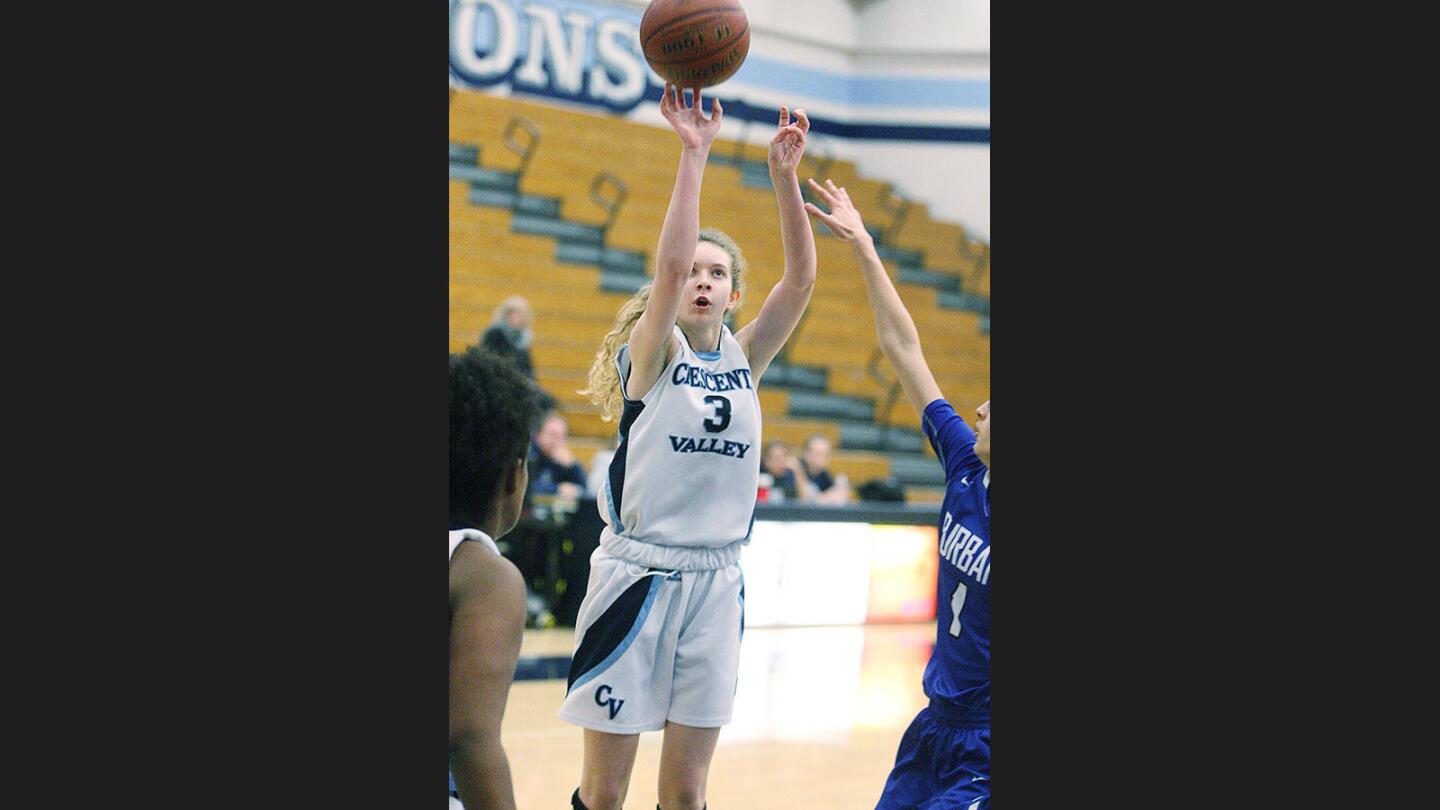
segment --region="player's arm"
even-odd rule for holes
[[[810,300],[816,276],[816,253],[812,229],[806,215],[797,172],[805,147],[810,124],[804,109],[794,110],[795,122],[791,124],[789,108],[781,106],[779,128],[769,147],[768,164],[779,212],[785,263],[784,274],[766,298],[757,317],[738,332],[736,338],[750,365],[753,379],[757,381],[796,327]]]
[[[682,149],[674,187],[656,250],[656,272],[646,309],[633,328],[629,339],[631,370],[626,385],[626,397],[639,400],[652,387],[677,347],[673,346],[673,327],[679,312],[685,283],[693,267],[699,233],[699,204],[702,181],[710,146],[720,127],[723,109],[718,99],[712,101],[712,114],[708,119],[703,115],[700,89],[694,91],[691,107],[684,107],[681,89],[667,83],[660,104],[661,112],[680,138]]]
[[[525,590],[522,577],[514,564],[471,543],[463,543],[451,565],[451,626],[449,686],[449,759],[460,797],[467,808],[515,809],[510,767],[500,737],[503,716],[520,649],[525,617]]]
[[[924,414],[926,406],[943,396],[923,355],[915,324],[884,267],[858,211],[845,190],[827,179],[823,186],[810,179],[810,185],[831,210],[828,214],[812,203],[805,203],[806,210],[826,225],[839,238],[852,246],[861,266],[875,323],[878,340],[884,354],[895,368],[904,391],[918,414]]]

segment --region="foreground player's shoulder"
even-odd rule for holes
[[[477,542],[462,542],[456,550],[450,565],[449,579],[451,598],[481,598],[496,602],[497,606],[513,602],[523,606],[525,595],[524,579],[517,566],[501,555]]]

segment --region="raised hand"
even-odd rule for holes
[[[822,222],[842,241],[857,245],[873,241],[869,233],[865,228],[860,214],[851,201],[846,190],[842,187],[838,187],[828,178],[823,187],[812,178],[807,180],[810,186],[830,209],[830,213],[826,213],[813,203],[805,202],[805,208],[808,213]]]
[[[679,136],[683,147],[695,149],[708,148],[719,131],[723,114],[723,107],[718,99],[712,100],[712,114],[707,118],[703,113],[700,88],[693,89],[693,106],[685,107],[681,90],[677,86],[666,83],[660,104],[662,114]]]
[[[797,170],[805,149],[807,135],[810,125],[807,115],[803,109],[794,110],[796,122],[791,124],[789,107],[781,106],[779,116],[779,129],[769,145],[768,162],[772,173],[793,174]]]

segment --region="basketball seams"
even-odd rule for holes
[[[745,35],[748,34],[748,21],[746,25],[739,34],[734,35],[733,39],[735,43],[732,47],[723,52],[726,57],[743,43]],[[680,61],[674,60],[665,60],[658,58],[652,59],[647,56],[647,61],[650,61],[652,65],[671,66],[681,64],[685,61],[694,61],[693,59]]]
[[[708,69],[726,60],[733,54],[741,48],[745,43],[739,42],[735,46],[719,55],[719,58],[706,62],[701,63],[694,67],[690,67],[684,68],[681,72],[689,71],[693,73]],[[659,67],[675,67],[670,63],[661,63]],[[679,82],[671,82],[688,87],[687,80]],[[738,69],[737,65],[731,72]]]
[[[733,7],[719,8],[712,6],[674,18],[670,20],[642,40],[642,51],[655,36],[681,22],[704,15],[730,11],[744,11],[737,5]],[[748,19],[747,17],[745,30],[748,30]]]

